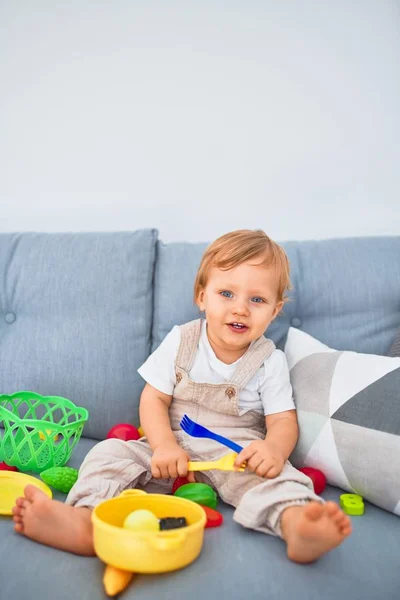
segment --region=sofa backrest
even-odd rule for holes
[[[157,230],[141,230],[133,232],[103,233],[40,233],[0,234],[0,393],[8,394],[25,389],[45,395],[61,395],[89,409],[90,417],[83,435],[102,440],[112,425],[121,422],[138,422],[138,403],[144,383],[136,371],[152,350],[156,348],[171,328],[200,315],[193,302],[193,281],[206,244],[157,242]],[[400,324],[400,237],[381,237],[283,243],[291,263],[294,289],[282,315],[272,325],[267,334],[281,347],[290,325],[300,327],[333,348],[386,354]]]
[[[289,256],[293,289],[290,302],[285,305],[283,314],[277,318],[266,334],[282,348],[289,326],[299,327],[333,348],[368,353],[386,354],[400,325],[400,237],[366,237],[316,241],[288,242],[282,244]],[[156,267],[152,351],[156,348],[173,326],[198,317],[200,313],[193,303],[193,283],[206,244],[176,243],[165,244],[158,242]]]
[[[84,436],[103,439],[110,427],[118,422],[138,422],[137,409],[143,381],[136,371],[150,352],[153,293],[152,282],[153,278],[157,230],[142,230],[133,232],[105,233],[67,233],[63,234],[29,233],[0,235],[0,393],[7,394],[23,390],[35,391],[43,395],[59,395],[70,399],[78,405],[87,407],[91,416],[84,430]]]

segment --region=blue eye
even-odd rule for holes
[[[223,296],[227,298],[232,298],[233,296],[233,294],[231,292],[227,291],[224,291],[220,292],[222,296]]]
[[[252,300],[253,302],[258,303],[262,303],[265,301],[262,298],[258,297],[253,297]]]

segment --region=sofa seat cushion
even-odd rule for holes
[[[245,529],[233,521],[233,508],[220,502],[217,509],[225,516],[222,527],[206,530],[203,549],[199,558],[185,569],[161,575],[137,575],[121,597],[125,600],[204,600],[243,600],[247,598],[254,600],[335,600],[349,598],[355,600],[398,600],[400,577],[398,566],[398,544],[400,532],[400,522],[397,517],[368,503],[363,517],[352,517],[353,533],[343,544],[315,564],[304,566],[293,563],[287,559],[284,544],[280,539]],[[43,546],[15,533],[10,517],[0,517],[0,561],[2,574],[0,597],[21,600],[70,600],[75,597],[81,600],[106,600],[102,583],[104,564],[96,558],[84,558]],[[82,438],[69,464],[77,468],[88,451],[97,442]],[[338,501],[341,490],[328,486],[323,494],[324,499]],[[54,497],[64,501],[65,495],[57,492]]]

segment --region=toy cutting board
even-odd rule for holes
[[[0,471],[0,515],[12,515],[12,509],[18,497],[23,497],[24,493],[24,488],[28,485],[33,485],[39,488],[48,496],[52,499],[52,492],[46,484],[37,478],[27,475],[23,473],[7,471]]]

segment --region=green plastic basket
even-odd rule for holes
[[[51,467],[65,465],[70,458],[75,447],[81,436],[85,422],[88,420],[89,413],[85,408],[79,407],[69,400],[58,396],[43,396],[26,390],[9,395],[0,395],[0,425],[5,428],[0,430],[0,460],[23,471],[40,472]]]

